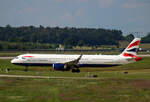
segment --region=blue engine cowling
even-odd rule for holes
[[[64,70],[64,64],[58,63],[57,63],[53,64],[54,71],[55,70]]]

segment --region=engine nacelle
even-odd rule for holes
[[[64,70],[64,64],[58,63],[57,63],[53,64],[54,71],[55,70]]]

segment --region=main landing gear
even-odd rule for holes
[[[76,69],[72,69],[72,72],[75,73],[75,72],[78,73],[80,72],[80,69],[78,68]]]
[[[27,72],[28,70],[28,66],[25,66],[25,67],[24,71]]]

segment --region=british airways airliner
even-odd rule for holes
[[[10,63],[18,65],[26,66],[26,68],[25,70],[27,71],[28,66],[52,66],[54,69],[55,70],[67,71],[72,70],[72,72],[80,72],[79,66],[80,67],[97,67],[104,66],[102,67],[114,66],[121,65],[138,61],[142,59],[142,58],[137,56],[137,54],[139,47],[141,38],[135,38],[128,46],[120,55],[81,55],[76,55],[58,54],[26,54],[20,55],[10,61],[12,62]]]

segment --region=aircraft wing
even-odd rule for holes
[[[72,61],[67,62],[63,63],[65,64],[65,67],[72,67],[70,68],[74,67],[78,67],[78,63],[80,60],[82,56],[82,53],[78,58]]]

